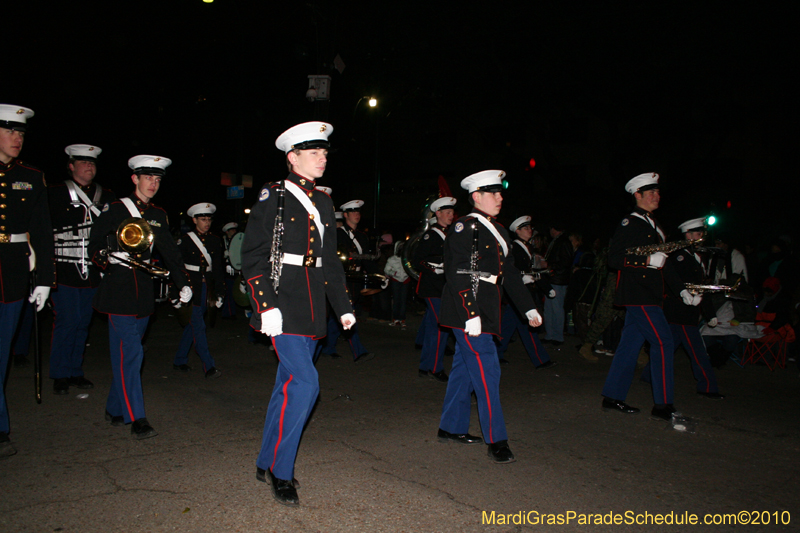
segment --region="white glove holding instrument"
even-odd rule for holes
[[[535,281],[533,277],[533,276],[526,274],[522,276],[523,283],[525,284],[525,285],[534,283]]]
[[[180,298],[179,298],[181,303],[187,303],[191,301],[193,294],[192,290],[189,286],[185,286],[181,289],[179,294]]]
[[[481,321],[480,317],[477,317],[467,320],[465,326],[465,331],[469,336],[474,337],[480,336],[482,331],[481,328]]]
[[[702,296],[698,294],[693,295],[686,289],[681,291],[680,295],[685,305],[696,306],[700,304],[702,300]]]
[[[661,269],[664,265],[668,254],[661,252],[657,252],[648,256],[648,263],[647,268],[657,269]]]
[[[356,322],[356,317],[351,313],[346,313],[340,317],[340,321],[342,325],[345,330],[349,330]]]
[[[36,286],[33,290],[29,299],[29,303],[36,303],[36,311],[38,312],[42,310],[49,296],[50,292],[50,287],[44,286]]]
[[[116,252],[111,252],[108,257],[109,263],[113,265],[117,264],[126,265],[125,261],[130,261],[130,256],[127,252],[121,251]]]
[[[230,265],[226,265],[226,271],[229,276],[235,276],[235,272],[234,268]]]
[[[717,317],[714,317],[709,320],[708,321],[707,323],[709,327],[713,328],[717,326],[719,322]]]
[[[269,336],[274,337],[282,334],[282,312],[277,308],[273,308],[261,314],[261,332]]]
[[[215,305],[218,309],[222,307],[223,305],[223,297],[221,296],[219,296],[216,301]]]
[[[542,318],[539,312],[535,309],[531,309],[524,314],[529,321],[529,325],[532,327],[539,327],[542,323]]]

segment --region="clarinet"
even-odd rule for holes
[[[273,231],[273,236],[270,255],[270,260],[272,267],[270,276],[273,288],[276,294],[279,288],[283,257],[282,250],[282,242],[284,231],[284,225],[283,221],[285,197],[285,182],[281,181],[279,188],[277,189],[278,197],[277,215],[274,222]]]
[[[480,280],[479,274],[477,273],[479,265],[478,266],[479,256],[479,236],[477,222],[473,222],[472,226],[473,234],[472,251],[470,257],[470,269],[474,272],[470,274],[472,287],[473,297],[477,299],[477,297]]]

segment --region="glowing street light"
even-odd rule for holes
[[[373,97],[371,97],[368,102],[369,106],[373,108],[377,106],[377,99]]]

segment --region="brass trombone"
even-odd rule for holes
[[[154,234],[152,228],[148,222],[142,218],[132,217],[123,221],[119,226],[116,233],[117,243],[121,249],[130,254],[139,254],[150,248],[154,240]],[[168,277],[170,271],[132,258],[126,259],[115,257],[115,259],[128,265],[133,268],[137,268],[153,276]],[[111,250],[106,250],[104,254],[109,255]]]

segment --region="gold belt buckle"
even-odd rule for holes
[[[314,267],[316,262],[316,258],[312,256],[305,256],[304,261],[304,266],[307,268]]]
[[[0,233],[0,243],[7,243],[11,240],[10,239],[9,235],[4,233]]]

